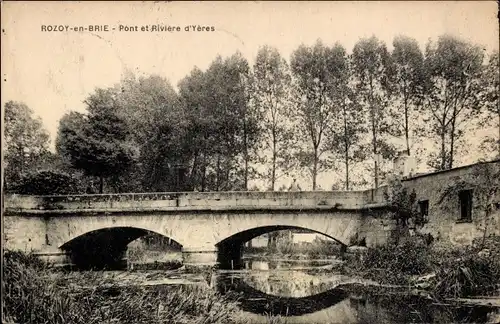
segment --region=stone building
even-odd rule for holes
[[[420,233],[429,234],[438,242],[460,245],[471,244],[474,239],[479,239],[485,236],[500,235],[500,160],[489,161],[426,174],[414,175],[409,175],[405,172],[412,169],[403,164],[399,165],[400,169],[395,171],[401,176],[403,186],[415,192],[418,205],[418,211],[425,222],[423,226],[416,226],[415,230]]]

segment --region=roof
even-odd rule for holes
[[[449,169],[436,171],[434,172],[419,174],[413,175],[415,176],[408,177],[402,180],[403,181],[408,181],[413,180],[419,178],[436,175],[459,170],[469,168],[471,168],[481,164],[497,163],[500,162],[500,158],[489,161],[483,161],[468,165],[466,165]]]

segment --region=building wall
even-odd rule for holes
[[[464,167],[436,173],[430,175],[411,178],[403,181],[404,186],[415,191],[418,200],[429,200],[429,208],[428,223],[421,228],[416,230],[422,233],[431,234],[437,242],[444,244],[461,245],[467,245],[472,243],[473,239],[482,237],[484,235],[485,221],[485,213],[478,199],[478,193],[473,193],[472,222],[464,222],[460,221],[460,206],[458,194],[453,196],[450,202],[447,201],[439,202],[443,193],[449,186],[457,183],[460,181],[473,182],[482,180],[478,177],[484,165],[471,165],[473,166]],[[487,235],[491,234],[500,235],[500,210],[497,205],[493,209],[491,214],[487,222]],[[497,174],[500,166],[500,161],[487,164],[488,168]],[[490,182],[498,185],[498,179],[485,179]],[[493,201],[500,202],[500,195],[497,194]]]

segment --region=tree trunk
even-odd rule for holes
[[[314,157],[312,175],[312,181],[313,181],[312,185],[312,189],[313,191],[316,190],[317,173],[318,165],[318,156],[317,151],[318,153],[318,149],[316,146],[314,149]]]
[[[349,147],[347,129],[347,116],[345,102],[343,107],[344,117],[344,137],[345,163],[346,171],[345,178],[345,187],[348,192],[349,190]]]
[[[273,144],[272,162],[271,179],[271,190],[273,191],[275,190],[276,174],[276,164],[277,156],[276,145],[277,147],[276,138],[275,129],[273,129],[273,140],[272,138]]]
[[[103,192],[104,180],[103,176],[99,176],[99,193],[102,194]]]
[[[244,190],[248,192],[248,178],[249,162],[248,143],[246,121],[244,123]]]
[[[409,114],[408,107],[407,98],[405,98],[404,105],[405,123],[405,135],[407,151],[408,157],[410,154],[409,133]]]
[[[450,154],[447,168],[450,169],[453,167],[454,149],[455,131],[455,118],[453,118],[451,127],[450,138]]]
[[[444,170],[446,167],[446,155],[445,138],[445,134],[446,136],[444,125],[441,130],[441,161],[440,170]]]
[[[345,164],[346,170],[346,176],[345,180],[346,182],[346,186],[345,184],[346,191],[348,191],[350,190],[349,185],[349,166],[348,155],[348,151],[346,150]]]
[[[219,191],[220,183],[220,156],[218,153],[217,157],[216,168],[216,191]]]
[[[453,110],[452,118],[451,122],[450,141],[450,154],[448,164],[448,169],[451,169],[453,166],[454,151],[455,139],[455,135],[456,115],[456,101]]]
[[[496,157],[500,158],[500,99],[497,104],[498,105],[497,109],[498,113],[498,136],[497,140],[498,152],[498,156]]]
[[[377,150],[377,138],[375,122],[375,118],[376,117],[372,116],[372,142],[373,146],[374,162],[374,177],[375,189],[379,188],[378,187],[378,173]]]
[[[376,108],[374,105],[374,101],[373,96],[374,92],[373,85],[371,77],[370,78],[370,107],[372,130],[372,140],[374,159],[374,179],[375,189],[379,188],[378,187],[378,173],[377,152],[377,141],[376,112]]]
[[[203,154],[202,170],[201,179],[201,192],[204,192],[206,188],[206,165],[207,163],[206,154]]]

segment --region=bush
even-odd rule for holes
[[[36,173],[28,175],[22,178],[17,188],[16,192],[20,194],[33,195],[55,195],[74,194],[79,192],[79,181],[66,173],[48,170],[45,171],[40,171]]]

